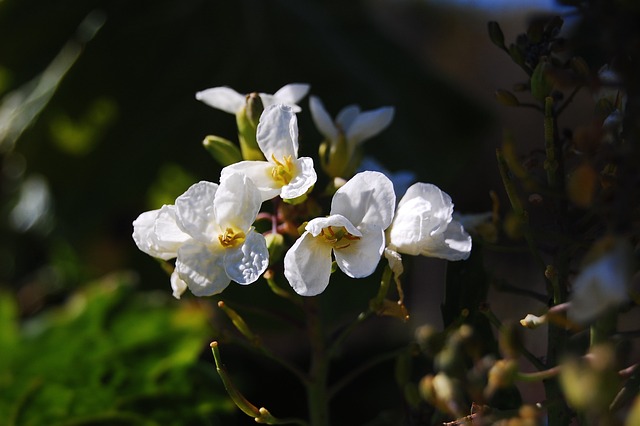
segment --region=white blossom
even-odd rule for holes
[[[332,253],[339,268],[348,276],[354,278],[362,278],[374,273],[385,246],[385,238],[384,231],[390,224],[393,217],[395,202],[395,195],[391,181],[379,172],[368,171],[357,174],[335,193],[331,205],[330,215],[326,217],[316,218],[308,222],[303,233],[286,254],[284,260],[285,276],[294,290],[300,295],[311,296],[323,293],[329,282],[332,265]]]
[[[225,167],[221,173],[221,183],[231,174],[242,174],[248,176],[258,188],[262,196],[263,202],[279,195],[282,199],[292,199],[304,195],[316,182],[317,176],[313,166],[313,160],[308,157],[298,158],[298,133],[297,120],[294,110],[289,106],[278,104],[266,108],[262,114],[258,125],[256,137],[258,145],[267,161],[242,161]]]
[[[196,99],[199,100],[212,107],[233,114],[237,114],[245,107],[247,95],[241,94],[226,86],[222,86],[204,90],[196,93]],[[282,104],[289,105],[295,113],[302,110],[297,104],[309,91],[309,84],[296,83],[285,85],[273,94],[259,93],[264,108],[277,104]]]
[[[416,183],[410,187],[400,201],[393,222],[387,232],[389,249],[400,253],[441,258],[449,260],[458,260],[467,259],[471,253],[472,242],[471,238],[460,223],[453,219],[453,204],[450,197],[435,185],[423,183]]]
[[[231,280],[241,284],[249,284],[256,281],[268,266],[268,253],[265,238],[255,231],[252,225],[261,206],[260,193],[249,179],[240,175],[231,175],[220,185],[204,181],[194,184],[176,200],[175,206],[165,206],[161,209],[143,213],[134,222],[133,238],[140,249],[149,255],[166,260],[177,257],[171,280],[174,296],[179,297],[187,286],[195,296],[205,296],[219,293],[227,287]]]

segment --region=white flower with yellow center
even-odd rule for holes
[[[286,254],[284,259],[285,275],[293,289],[300,295],[311,296],[323,293],[329,282],[332,265],[332,252],[339,268],[348,276],[354,278],[361,278],[371,275],[375,270],[385,246],[384,230],[389,226],[393,217],[395,204],[395,195],[391,181],[381,173],[368,171],[357,174],[335,193],[332,202],[329,217],[316,218],[308,222],[303,233]]]
[[[278,196],[284,199],[292,199],[304,195],[316,182],[317,176],[313,166],[313,160],[308,157],[298,158],[298,134],[297,119],[294,111],[291,107],[279,104],[267,107],[261,115],[256,136],[258,145],[267,161],[242,161],[226,167],[221,172],[221,183],[231,174],[242,174],[249,177],[257,187],[262,196],[262,202]]]
[[[251,227],[261,206],[260,193],[249,179],[240,175],[232,175],[219,185],[204,181],[193,185],[176,200],[175,206],[166,206],[158,211],[143,213],[134,223],[134,239],[141,250],[155,257],[167,259],[177,256],[174,273],[171,278],[174,293],[184,291],[185,283],[195,296],[205,296],[221,293],[232,280],[240,284],[254,283],[268,267],[268,252],[265,238]]]
[[[237,114],[245,107],[247,95],[241,94],[228,87],[224,86],[207,89],[196,93],[196,99],[197,99],[214,108],[233,114]],[[294,112],[298,112],[302,109],[296,104],[308,93],[309,88],[308,84],[297,83],[285,85],[272,95],[264,93],[259,93],[264,108],[277,104],[283,104],[291,106]]]
[[[410,187],[400,201],[393,221],[387,232],[389,249],[399,253],[440,258],[450,260],[463,260],[469,257],[472,246],[472,239],[460,223],[453,219],[453,204],[450,196],[433,184],[417,183]]]

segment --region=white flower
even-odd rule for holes
[[[435,185],[422,183],[416,183],[409,188],[399,203],[393,222],[387,232],[388,236],[389,248],[394,251],[411,255],[420,255],[441,258],[449,260],[460,260],[469,258],[472,245],[471,238],[460,223],[452,218],[453,210],[453,204],[450,197]]]
[[[309,105],[312,118],[318,130],[325,137],[325,142],[321,147],[321,156],[323,168],[330,176],[348,177],[357,167],[358,156],[354,155],[357,149],[363,142],[379,133],[389,125],[394,115],[394,107],[383,107],[369,111],[361,112],[360,107],[356,105],[351,105],[344,108],[338,113],[334,122],[330,116],[319,98],[311,95]]]
[[[242,110],[246,103],[246,95],[241,94],[230,88],[225,86],[207,89],[196,93],[196,99],[201,101],[210,106],[232,114],[236,114]],[[309,84],[302,84],[298,83],[285,85],[272,95],[271,94],[261,93],[259,95],[265,108],[271,105],[279,104],[283,104],[291,106],[294,112],[298,112],[302,109],[296,104],[308,93],[309,88]]]
[[[320,99],[311,95],[309,103],[312,118],[316,126],[322,135],[329,140],[336,141],[342,136],[346,139],[348,144],[354,148],[363,142],[379,133],[383,130],[390,124],[394,114],[394,107],[383,107],[369,111],[361,112],[360,107],[356,105],[350,105],[342,109],[338,114],[334,122],[329,115]]]
[[[253,229],[252,224],[261,206],[260,193],[249,179],[240,175],[232,175],[219,185],[204,181],[193,185],[176,200],[175,206],[165,206],[161,209],[141,214],[134,222],[134,239],[139,248],[146,253],[165,260],[177,257],[174,273],[170,280],[176,298],[184,291],[185,284],[195,296],[205,296],[219,293],[227,287],[231,280],[243,284],[249,284],[256,281],[268,266],[268,251],[264,237]]]
[[[298,158],[298,134],[297,119],[293,109],[285,105],[273,105],[265,109],[260,118],[256,136],[258,145],[267,161],[242,161],[226,167],[221,171],[221,182],[225,180],[229,175],[238,173],[248,176],[254,183],[262,195],[262,200],[266,201],[279,195],[284,199],[292,199],[304,195],[316,182],[317,176],[313,166],[313,160],[308,157]]]
[[[300,295],[311,296],[322,293],[329,283],[332,264],[332,252],[339,268],[349,277],[360,278],[368,276],[374,272],[385,246],[384,230],[389,226],[393,217],[395,202],[395,196],[391,181],[381,173],[369,171],[357,174],[335,193],[332,202],[329,217],[316,218],[308,222],[303,233],[286,254],[284,259],[285,275],[293,289]]]
[[[629,299],[628,292],[628,287],[630,280],[631,257],[630,253],[631,249],[626,241],[621,240],[613,241],[605,239],[601,241],[600,245],[611,245],[607,251],[596,260],[585,267],[576,278],[573,284],[573,289],[570,299],[570,306],[567,313],[569,320],[582,324],[588,323],[607,311],[620,305]]]

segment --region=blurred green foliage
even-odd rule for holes
[[[6,426],[31,425],[205,425],[229,417],[235,409],[224,391],[208,358],[198,360],[203,351],[208,352],[210,310],[202,303],[177,303],[164,293],[136,291],[134,275],[122,273],[113,275],[87,285],[61,306],[42,313],[23,324],[18,322],[15,298],[5,292],[0,295],[0,392],[0,416]]]

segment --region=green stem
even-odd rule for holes
[[[304,305],[307,316],[308,333],[311,346],[311,362],[309,374],[309,380],[307,384],[307,395],[310,423],[311,426],[329,426],[329,395],[327,386],[329,367],[329,358],[325,340],[324,332],[320,315],[318,311],[319,307],[317,298],[304,298]]]

